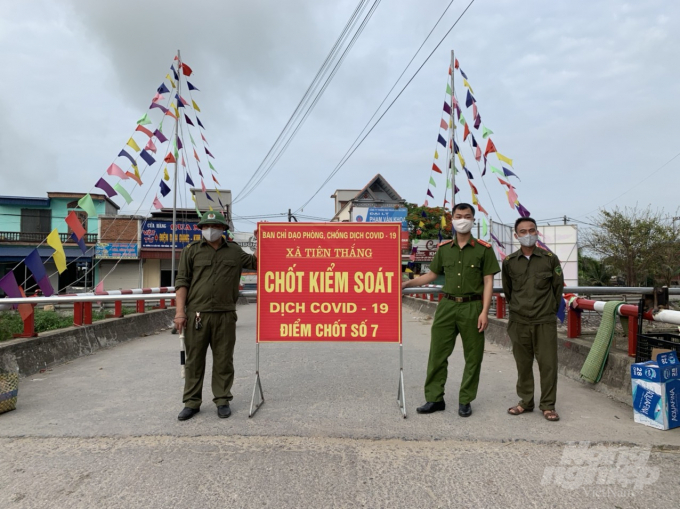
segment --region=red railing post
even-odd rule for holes
[[[172,307],[176,307],[176,301],[175,299],[171,299],[171,301],[170,306]]]
[[[114,301],[114,314],[106,314],[106,318],[122,318],[122,301]]]
[[[638,328],[637,317],[629,316],[628,319],[628,355],[631,357],[636,357],[637,343]]]
[[[166,309],[166,300],[164,299],[160,299],[158,308],[161,309]]]
[[[83,324],[88,325],[92,324],[92,302],[83,302]]]
[[[569,306],[567,313],[567,338],[576,338],[580,336],[581,332],[581,311],[573,308]]]
[[[136,312],[139,313],[144,313],[145,311],[145,301],[143,300],[137,300],[136,303]]]
[[[81,302],[74,302],[74,306],[73,321],[74,326],[81,326],[84,324],[83,319],[83,303]]]
[[[18,334],[13,334],[13,338],[24,338],[37,337],[38,335],[35,331],[35,314],[34,309],[37,304],[21,304],[18,306],[31,306],[31,310],[30,314],[22,315],[23,328],[23,332]]]
[[[496,298],[496,318],[504,319],[506,315],[506,302],[505,297],[500,294],[495,294]]]

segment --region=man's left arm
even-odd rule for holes
[[[553,267],[552,274],[551,287],[554,293],[557,309],[554,311],[557,313],[559,309],[563,293],[564,287],[564,276],[560,261],[556,256],[553,256]]]
[[[485,249],[482,271],[483,275],[483,293],[482,298],[483,308],[478,319],[478,328],[479,332],[483,332],[488,326],[488,314],[491,304],[493,293],[493,276],[500,271],[500,267],[491,247]]]

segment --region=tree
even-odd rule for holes
[[[611,283],[611,278],[615,275],[605,261],[595,259],[579,252],[578,256],[579,276],[579,286],[609,286]]]
[[[600,257],[615,272],[623,276],[628,286],[636,286],[650,279],[668,284],[679,268],[678,257],[679,248],[677,232],[670,218],[661,211],[652,211],[649,207],[643,210],[627,207],[622,210],[616,208],[611,211],[601,210],[596,217],[591,219],[594,227],[583,234],[583,246]]]
[[[451,220],[451,213],[447,211],[442,207],[432,207],[420,206],[410,203],[406,203],[407,211],[407,221],[409,232],[409,240],[420,239],[425,240],[438,238],[441,226],[441,216],[444,215],[446,219],[446,225],[441,233],[444,238],[451,238],[452,225]],[[424,225],[420,226],[421,222]]]

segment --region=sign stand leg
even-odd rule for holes
[[[398,389],[397,402],[404,418],[408,417],[407,416],[404,387],[403,364],[403,345],[401,342],[399,346],[400,350],[400,374],[399,378]]]
[[[252,395],[249,416],[249,418],[254,417],[253,416],[264,402],[264,396],[261,381],[259,370],[259,341],[256,345],[256,375],[255,382]],[[257,404],[255,404],[257,394],[258,400]]]

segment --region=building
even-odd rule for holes
[[[0,278],[12,269],[19,284],[24,287],[29,295],[35,290],[35,282],[23,262],[27,255],[37,247],[53,287],[57,292],[64,293],[75,289],[92,288],[98,279],[98,269],[93,263],[94,247],[97,242],[99,223],[97,218],[88,217],[78,206],[78,202],[86,193],[47,192],[47,197],[30,197],[0,196]],[[59,275],[54,263],[51,259],[54,250],[45,244],[45,238],[56,228],[59,233],[67,260],[67,270]],[[72,210],[76,213],[87,233],[84,240],[88,250],[85,255],[70,237],[72,232],[65,219]],[[98,215],[116,215],[119,207],[105,195],[90,193]]]
[[[335,199],[335,214],[330,221],[349,222],[360,222],[405,221],[406,213],[405,201],[381,175],[377,173],[364,188],[358,191],[350,190],[338,190],[330,197]]]

